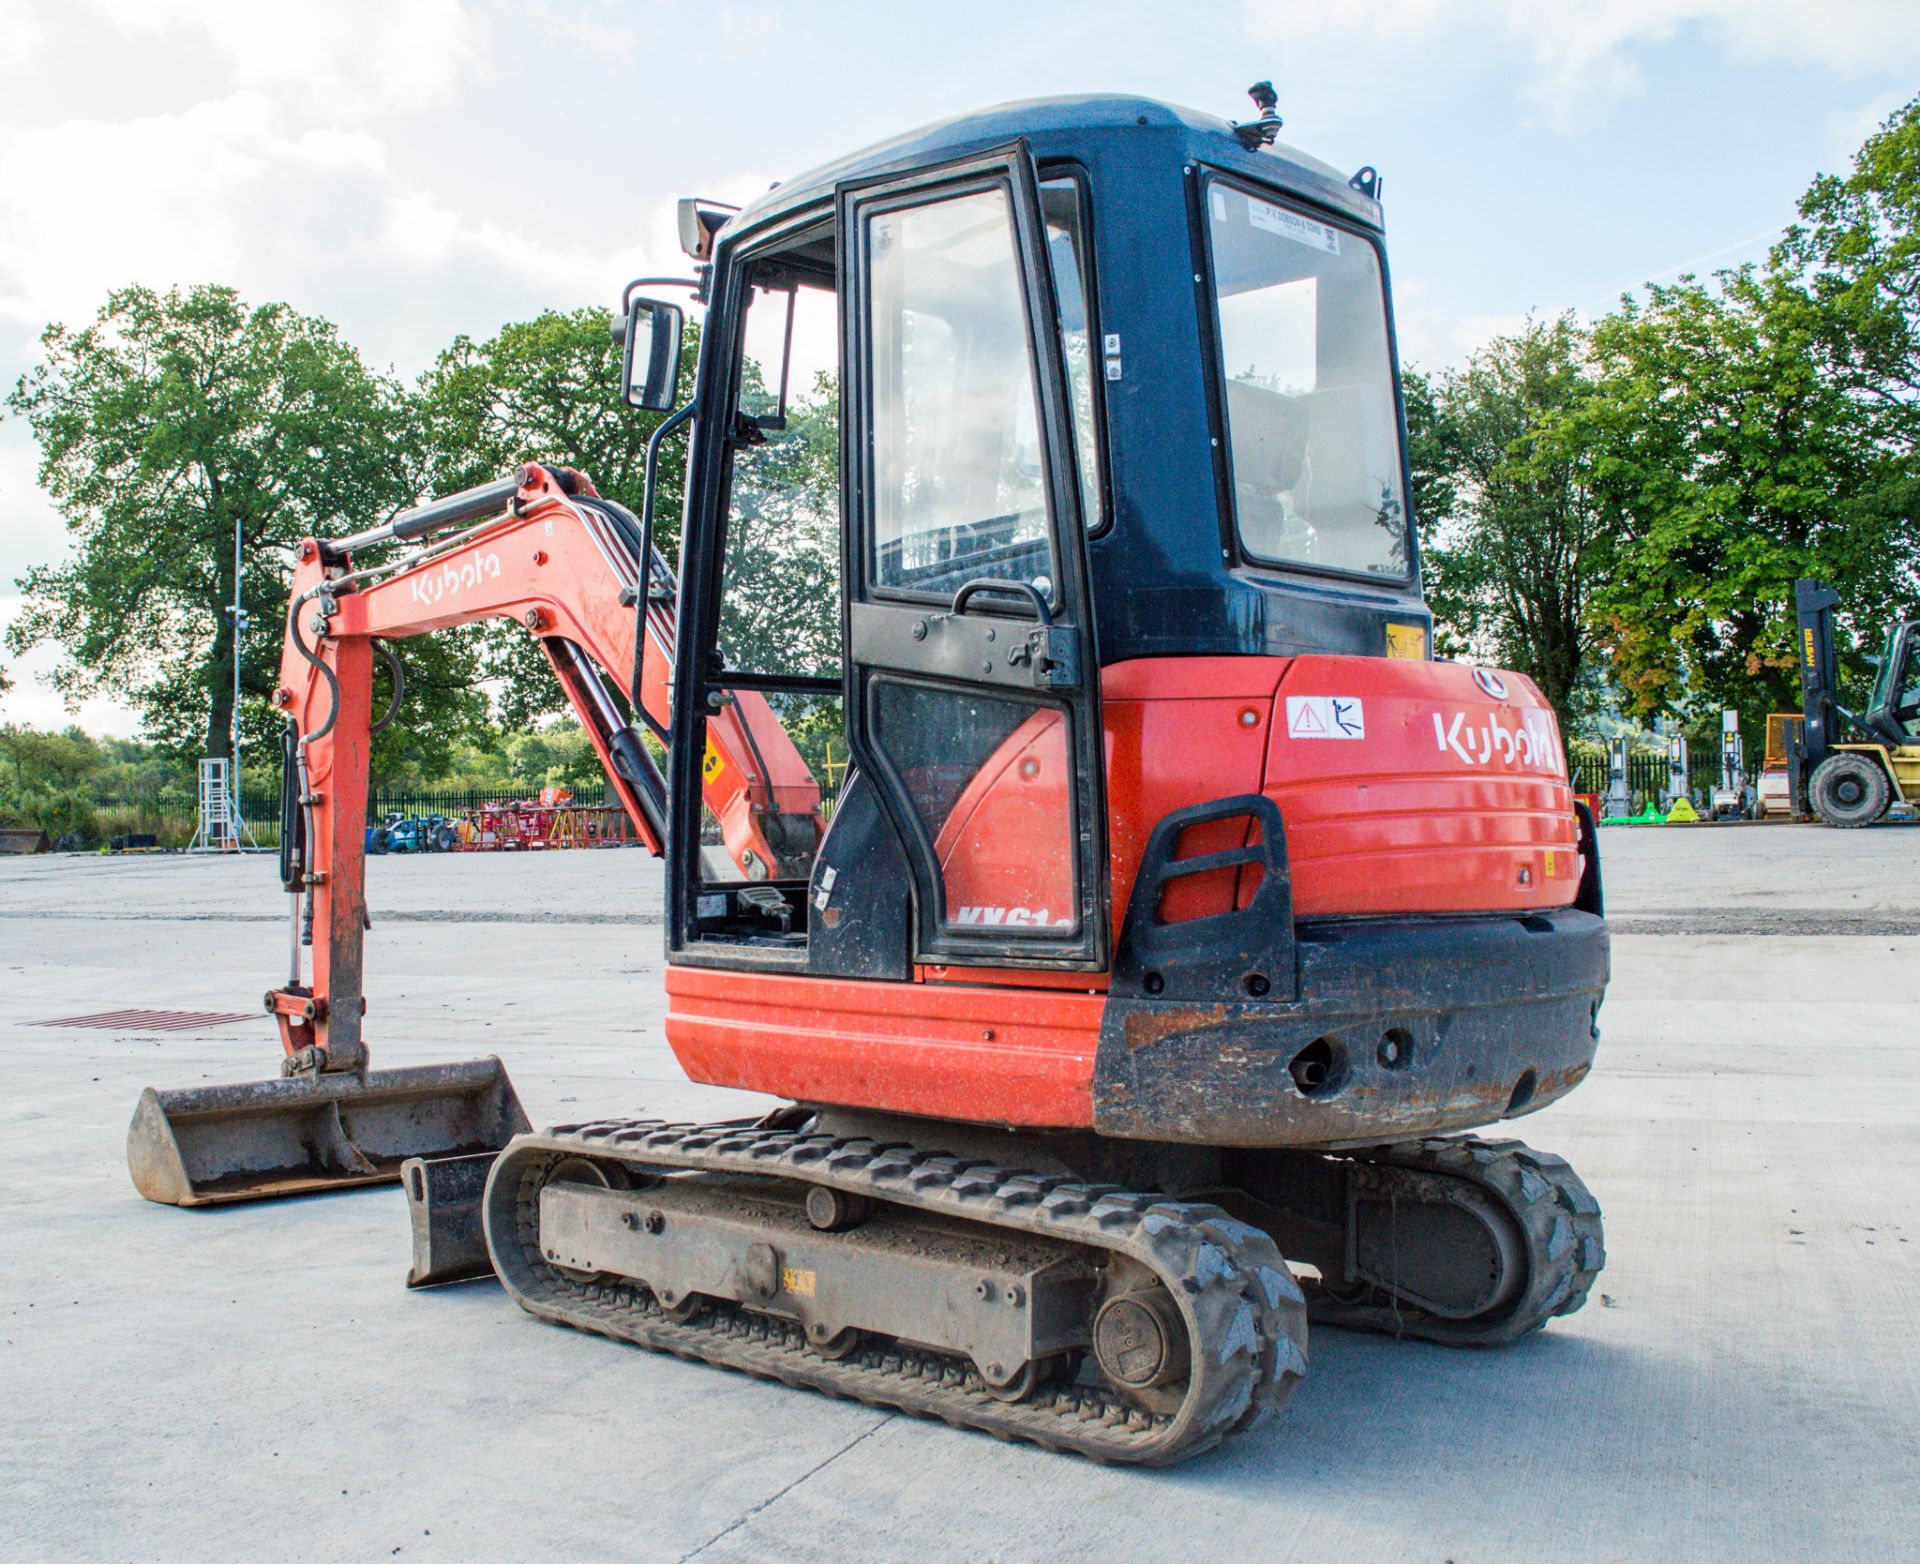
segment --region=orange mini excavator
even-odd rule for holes
[[[538,465],[351,538],[307,540],[294,578],[279,701],[289,719],[283,874],[296,910],[293,978],[269,994],[289,1059],[284,1081],[146,1096],[131,1137],[135,1180],[153,1198],[188,1203],[398,1177],[405,1156],[420,1281],[487,1266],[528,1313],[630,1342],[1115,1462],[1169,1463],[1213,1445],[1281,1403],[1304,1370],[1308,1320],[1465,1345],[1507,1343],[1580,1306],[1604,1260],[1599,1207],[1560,1158],[1463,1133],[1552,1103],[1589,1072],[1609,962],[1592,821],[1576,809],[1552,712],[1527,678],[1433,660],[1419,579],[1376,174],[1345,175],[1279,144],[1270,88],[1245,124],[1111,96],[1019,104],[943,122],[781,184],[740,212],[683,202],[682,229],[705,319],[694,391],[655,434],[691,425],[677,580],[653,548],[652,490],[636,518],[575,472]],[[486,617],[513,618],[542,644],[646,844],[666,857],[667,1039],[691,1079],[785,1098],[765,1117],[705,1125],[611,1118],[530,1132],[497,1064],[369,1072],[361,1034],[362,856],[374,659],[400,638]],[[630,285],[623,314],[630,405],[675,409],[683,309],[642,294]],[[810,352],[831,375],[794,390]]]

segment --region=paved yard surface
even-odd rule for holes
[[[1470,1353],[1320,1331],[1308,1379],[1281,1420],[1167,1474],[1111,1470],[621,1347],[527,1319],[490,1283],[408,1295],[406,1215],[396,1189],[193,1213],[142,1203],[124,1173],[123,1132],[139,1088],[272,1074],[277,1051],[265,1019],[174,1035],[31,1026],[48,1018],[131,1007],[248,1012],[285,967],[286,925],[268,861],[0,859],[0,1556],[24,1559],[870,1559],[1389,1560],[1875,1560],[1912,1557],[1920,1514],[1920,971],[1920,828],[1778,827],[1604,832],[1617,964],[1598,1069],[1581,1091],[1524,1123],[1528,1140],[1570,1156],[1606,1207],[1610,1264],[1585,1311],[1502,1353]],[[639,852],[375,860],[369,1032],[379,1064],[501,1053],[536,1123],[604,1113],[737,1114],[756,1101],[683,1083],[661,1036],[659,870]]]

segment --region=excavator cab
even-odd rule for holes
[[[609,1117],[515,1135],[504,1150],[407,1164],[419,1283],[490,1269],[528,1313],[611,1337],[1109,1460],[1163,1465],[1209,1447],[1281,1404],[1304,1370],[1307,1320],[1466,1345],[1509,1342],[1580,1306],[1605,1260],[1598,1204],[1560,1158],[1462,1133],[1551,1104],[1589,1073],[1609,964],[1592,818],[1576,811],[1554,713],[1524,675],[1434,661],[1411,513],[1379,184],[1281,146],[1270,87],[1245,124],[1120,96],[1015,104],[936,124],[783,182],[740,211],[682,205],[694,301],[706,308],[695,385],[652,436],[690,428],[678,572],[666,570],[650,501],[635,515],[598,495],[588,475],[539,464],[349,538],[307,540],[294,576],[282,690],[314,972],[271,993],[293,1056],[325,1078],[359,1030],[360,856],[371,660],[386,642],[487,616],[514,620],[541,643],[644,841],[666,859],[667,1040],[689,1078],[785,1099],[765,1117],[703,1126]],[[630,284],[623,307],[628,403],[673,408],[680,309]]]

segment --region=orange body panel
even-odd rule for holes
[[[1073,837],[1068,802],[1072,796],[1065,723],[1059,712],[1043,709],[1024,722],[973,777],[956,802],[935,842],[950,921],[970,926],[1071,927],[1078,899],[1073,884]]]
[[[1289,659],[1205,658],[1130,662],[1103,671],[1112,918],[1119,928],[1147,837],[1166,813],[1189,805],[1262,790],[1275,800],[1285,821],[1295,912],[1300,916],[1475,912],[1571,905],[1580,873],[1571,793],[1550,708],[1532,684],[1519,675],[1480,675],[1504,694],[1491,693],[1462,665],[1373,658],[1312,656]],[[1046,712],[1022,726],[965,789],[936,842],[951,905],[961,922],[1033,922],[1035,911],[1069,905],[1066,759],[1059,717]],[[1163,912],[1177,919],[1224,909],[1236,889],[1225,875],[1186,878],[1170,889]],[[1230,821],[1195,829],[1182,844],[1183,857],[1234,847],[1243,828]]]
[[[1297,916],[1475,912],[1571,906],[1582,872],[1572,794],[1552,709],[1528,679],[1446,663],[1315,656],[1291,659],[1278,682],[1263,790],[1277,802],[1285,821]],[[1345,699],[1362,708],[1365,740],[1298,736],[1294,729]]]
[[[1010,1126],[1086,1127],[1093,1121],[1089,1085],[1105,996],[1096,993],[921,985],[904,992],[900,984],[669,967],[667,1038],[684,1072],[696,1082],[737,1087],[803,1101],[854,1104],[868,1108]]]

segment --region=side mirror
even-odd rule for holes
[[[677,401],[681,342],[685,315],[678,306],[637,296],[630,301],[624,332],[623,395],[628,405],[650,412],[670,412]]]

